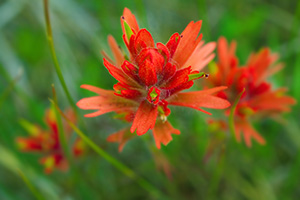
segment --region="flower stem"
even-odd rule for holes
[[[163,196],[163,194],[145,179],[137,175],[135,172],[125,165],[110,155],[97,145],[90,139],[68,119],[66,115],[62,112],[56,103],[56,102],[50,99],[51,103],[55,106],[56,109],[60,114],[66,121],[70,126],[82,139],[85,143],[99,155],[102,157],[114,166],[120,171],[127,176],[133,180],[136,180],[138,184],[146,190],[150,192],[149,193],[153,195],[153,197],[161,199]]]
[[[235,128],[234,119],[234,114],[239,101],[241,97],[245,91],[245,89],[244,87],[241,93],[240,91],[240,93],[236,98],[233,105],[232,106],[230,112],[229,121],[229,125],[231,133],[235,136],[236,136]]]
[[[69,166],[72,166],[72,159],[70,152],[68,148],[68,144],[66,138],[66,134],[65,134],[62,121],[61,116],[57,110],[54,106],[55,105],[52,105],[52,109],[54,110],[58,127],[58,133],[60,145],[62,146],[63,152],[66,157],[68,161]],[[57,103],[58,105],[57,101],[56,90],[55,92],[54,84],[52,84],[53,99],[56,105]]]
[[[19,173],[21,177],[29,189],[36,198],[38,200],[43,200],[45,199],[38,191],[33,185],[26,175],[20,170],[19,169]]]
[[[66,85],[64,78],[59,65],[55,51],[52,33],[52,30],[50,20],[49,11],[48,0],[44,0],[44,12],[46,24],[46,30],[47,38],[49,45],[52,57],[57,75],[65,93],[67,97],[70,104],[74,110],[77,116],[77,109],[73,100]]]

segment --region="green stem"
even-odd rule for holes
[[[164,195],[151,184],[143,178],[139,176],[133,171],[125,165],[107,153],[100,147],[97,145],[91,140],[79,129],[74,125],[60,109],[56,103],[52,100],[50,99],[51,103],[55,106],[57,110],[70,126],[82,139],[85,143],[99,155],[102,157],[114,166],[120,171],[127,176],[133,180],[136,180],[138,184],[150,193],[156,198],[160,198]]]
[[[59,140],[61,147],[62,145],[63,152],[67,159],[70,167],[71,165],[72,167],[71,161],[72,161],[70,152],[68,146],[66,138],[66,134],[65,134],[61,117],[59,113],[52,104],[52,108],[55,112],[56,120],[58,127]],[[54,84],[52,84],[53,99],[54,99],[55,104],[59,104],[57,102],[56,90],[55,92]]]
[[[50,20],[49,11],[48,0],[44,0],[44,12],[46,24],[46,28],[47,38],[49,45],[52,57],[57,75],[59,79],[65,93],[67,97],[69,102],[74,110],[77,116],[77,109],[75,104],[71,96],[67,87],[62,73],[59,65],[55,51],[52,33],[52,30]]]
[[[241,97],[245,91],[245,87],[242,91],[236,98],[233,105],[232,105],[229,118],[229,124],[231,132],[235,137],[236,135],[235,131],[234,118],[234,114],[239,101]]]
[[[45,199],[38,191],[33,185],[25,174],[21,171],[19,171],[19,173],[21,177],[29,189],[36,198],[38,200],[43,200]]]

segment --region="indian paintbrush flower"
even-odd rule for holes
[[[205,90],[190,92],[181,92],[184,90],[191,88],[196,80],[208,75],[199,71],[213,59],[214,55],[212,52],[215,47],[215,43],[209,43],[205,45],[201,40],[202,36],[199,32],[201,27],[201,21],[195,22],[191,21],[182,33],[174,33],[166,44],[160,43],[155,43],[150,33],[145,29],[141,29],[138,25],[135,17],[129,9],[125,8],[121,20],[124,42],[129,52],[129,56],[125,55],[112,36],[108,36],[108,42],[113,54],[115,60],[111,59],[104,51],[103,53],[104,57],[103,61],[104,65],[112,76],[119,82],[114,85],[114,90],[105,90],[89,85],[83,85],[80,87],[89,90],[99,95],[82,99],[77,103],[78,108],[85,109],[98,110],[96,112],[84,115],[87,117],[93,117],[110,112],[116,112],[119,118],[132,123],[131,128],[124,129],[110,136],[108,141],[121,143],[119,149],[121,151],[126,141],[132,137],[130,134],[134,132],[138,135],[144,135],[149,129],[152,130],[157,148],[160,148],[162,142],[166,146],[172,139],[171,134],[180,134],[180,131],[176,129],[168,122],[167,118],[170,113],[169,105],[182,106],[189,107],[210,114],[201,107],[209,108],[220,109],[226,108],[230,105],[228,101],[212,95],[227,88],[223,86]]]
[[[18,137],[16,140],[17,144],[22,151],[27,152],[36,152],[41,154],[44,156],[40,159],[40,163],[45,166],[45,173],[51,173],[54,169],[58,169],[64,171],[68,169],[68,163],[63,151],[62,146],[59,139],[59,133],[58,126],[54,111],[53,109],[47,109],[45,116],[45,120],[49,130],[43,130],[40,126],[36,125],[24,120],[20,122],[30,135],[29,137]],[[76,157],[81,155],[84,150],[84,144],[82,140],[78,138],[72,145],[72,155]],[[64,124],[64,130],[66,134],[67,139],[70,139],[70,134],[72,130],[67,124]],[[76,120],[75,116],[72,110],[68,110],[67,114],[74,123]]]
[[[251,137],[261,144],[265,144],[265,139],[252,127],[251,122],[254,117],[258,118],[263,116],[268,117],[290,111],[290,106],[296,103],[295,99],[286,95],[286,88],[272,89],[272,84],[265,79],[277,72],[283,67],[283,63],[276,63],[279,56],[276,54],[271,53],[270,48],[263,48],[257,53],[251,54],[247,62],[243,67],[239,67],[239,61],[235,54],[236,47],[236,43],[235,41],[228,44],[225,38],[221,37],[218,41],[218,61],[215,65],[211,64],[212,68],[208,86],[217,87],[215,86],[225,85],[229,88],[225,91],[220,91],[217,95],[231,102],[233,102],[238,95],[245,89],[237,105],[234,115],[235,136],[238,141],[241,141],[242,132],[247,146],[251,147]],[[227,110],[228,115],[230,110]]]

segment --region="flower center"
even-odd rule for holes
[[[155,105],[158,104],[161,91],[157,88],[154,86],[150,88],[147,95],[147,100],[151,103]]]

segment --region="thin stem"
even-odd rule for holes
[[[56,118],[56,120],[58,127],[59,140],[61,147],[62,145],[63,152],[67,159],[70,167],[71,165],[72,167],[71,160],[71,156],[70,152],[68,148],[68,144],[66,139],[66,135],[64,131],[63,125],[61,117],[59,113],[52,104],[52,109],[54,110]],[[57,99],[56,92],[54,86],[54,84],[52,84],[52,89],[54,102],[57,104]]]
[[[48,0],[44,0],[44,12],[46,24],[46,30],[47,38],[49,45],[52,57],[57,75],[59,79],[65,93],[67,97],[69,102],[74,110],[77,116],[77,109],[75,104],[71,96],[67,87],[62,73],[59,65],[55,51],[52,33],[52,30],[50,20],[49,11]]]
[[[233,105],[232,106],[230,111],[229,122],[230,129],[233,135],[236,136],[235,130],[234,119],[234,114],[239,101],[241,97],[245,91],[245,88],[243,88],[242,92],[237,96],[235,100]]]
[[[43,200],[45,199],[33,185],[28,178],[23,172],[19,170],[19,173],[21,177],[29,189],[36,198],[38,200]]]
[[[120,171],[127,176],[132,179],[137,181],[138,184],[150,193],[156,198],[160,197],[160,198],[164,195],[151,184],[146,180],[143,178],[139,176],[132,170],[128,167],[107,153],[100,147],[97,145],[91,140],[79,129],[74,125],[60,109],[56,103],[52,100],[50,99],[51,103],[55,106],[57,110],[75,132],[82,138],[85,143],[99,155],[102,157],[114,166]]]

